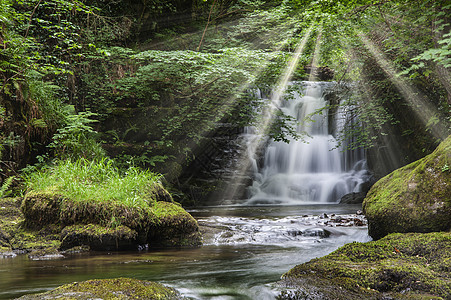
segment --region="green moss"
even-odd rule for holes
[[[152,212],[154,215],[154,223],[151,225],[149,233],[149,240],[152,241],[152,245],[159,246],[197,246],[201,244],[201,236],[198,229],[197,221],[179,205],[173,203],[163,202],[157,202],[152,208]]]
[[[21,209],[25,218],[24,223],[26,231],[14,234],[21,238],[28,232],[36,232],[44,228],[51,226],[61,229],[67,227],[62,234],[63,243],[62,250],[76,246],[88,245],[93,249],[103,250],[131,248],[140,244],[147,244],[159,246],[191,246],[200,244],[200,236],[197,222],[181,206],[174,204],[171,196],[163,187],[155,175],[134,169],[129,169],[126,174],[120,174],[110,161],[90,162],[82,160],[75,162],[65,161],[44,172],[39,172],[29,177],[27,183],[33,189],[27,193],[22,202]]]
[[[451,175],[449,171],[443,171],[443,166],[451,165],[451,137],[448,137],[433,153],[421,159],[395,171],[380,180],[372,187],[363,203],[363,208],[369,223],[369,234],[376,239],[393,232],[427,232],[447,230],[451,229]]]
[[[196,220],[179,205],[171,202],[162,201],[152,202],[152,206],[143,207],[141,206],[131,207],[119,202],[91,202],[73,201],[57,194],[31,192],[26,195],[21,206],[25,217],[26,227],[33,231],[51,225],[62,228],[70,228],[70,235],[67,231],[62,234],[65,240],[61,247],[65,249],[82,245],[87,245],[94,249],[102,250],[102,245],[97,241],[104,241],[104,250],[133,248],[133,244],[143,244],[147,243],[153,246],[198,246],[201,240]],[[123,236],[119,237],[107,230],[118,230],[120,226],[125,226],[137,234],[132,238]],[[96,235],[101,238],[95,238],[95,233],[82,226],[88,224],[95,225],[98,230],[107,231]],[[77,229],[65,226],[78,225]],[[115,248],[113,240],[119,241]]]
[[[117,250],[132,249],[134,248],[137,236],[137,232],[125,226],[119,226],[115,228],[108,228],[93,224],[89,224],[85,225],[75,225],[64,228],[61,233],[62,243],[60,249],[70,249],[79,246],[89,246],[90,249],[95,250]]]
[[[116,299],[146,299],[163,300],[182,299],[179,293],[173,289],[154,282],[125,278],[119,278],[117,279],[113,279],[91,280],[83,282],[77,282],[59,287],[51,291],[45,293],[33,295],[26,295],[18,299],[57,299]]]
[[[449,264],[451,257],[451,232],[440,232],[423,234],[419,233],[399,234],[391,234],[377,241],[365,243],[351,243],[326,256],[295,267],[283,276],[285,281],[294,281],[311,280],[312,284],[318,279],[329,281],[334,285],[355,292],[362,288],[365,290],[370,289],[382,293],[394,294],[410,290],[410,296],[432,295],[438,297],[451,298],[451,278],[449,274]]]
[[[39,230],[28,229],[23,226],[24,222],[24,217],[20,209],[21,198],[5,198],[0,200],[0,246],[3,252],[15,250],[24,250],[28,252],[45,251],[47,248],[51,253],[52,249],[56,249],[60,246],[59,235],[59,228],[54,226],[44,226]]]

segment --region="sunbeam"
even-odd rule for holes
[[[313,81],[315,79],[316,75],[314,70],[318,65],[318,63],[320,59],[320,55],[322,36],[322,25],[319,29],[319,33],[316,40],[315,49],[313,56],[311,66],[312,66],[311,70],[310,68],[309,81]]]
[[[271,103],[263,113],[262,121],[257,126],[258,130],[263,134],[267,132],[272,123],[275,110],[279,109],[281,99],[298,64],[300,57],[311,34],[313,26],[308,28],[305,34],[299,42],[293,54],[284,71],[281,75],[277,85],[271,96]],[[248,158],[254,156],[261,142],[261,138],[254,138],[247,146],[247,152],[242,154],[238,160],[236,174],[244,174],[246,170],[250,167],[251,162]],[[242,177],[236,176],[228,186],[224,196],[225,199],[234,199],[234,198],[241,183]]]
[[[429,103],[425,100],[425,96],[412,86],[407,83],[403,78],[398,75],[399,73],[385,56],[370,39],[361,32],[359,32],[358,36],[364,45],[369,51],[375,59],[377,63],[388,76],[389,80],[393,83],[406,101],[410,104],[418,118],[427,126],[429,125],[432,120],[437,119],[437,123],[436,125],[430,127],[433,136],[440,139],[445,139],[447,135],[445,125],[439,120],[437,118],[438,114],[437,110]]]

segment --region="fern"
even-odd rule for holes
[[[13,181],[15,178],[14,176],[10,176],[5,180],[4,181],[0,189],[0,198],[4,198],[10,195],[12,192],[10,189],[11,186]]]

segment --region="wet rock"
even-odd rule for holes
[[[366,225],[364,221],[358,218],[354,218],[353,222],[354,224],[354,226],[364,226]]]
[[[142,300],[147,299],[170,300],[185,299],[176,290],[154,282],[125,278],[120,278],[116,279],[111,279],[91,280],[64,285],[45,293],[28,295],[18,298],[22,300],[55,299],[80,299],[84,300],[91,299],[133,299]]]
[[[325,230],[321,228],[312,228],[304,230],[303,235],[306,236],[316,236],[326,238],[330,236],[330,231]]]
[[[187,212],[180,206],[172,203],[160,201],[155,204],[152,208],[152,211],[154,215],[154,219],[149,229],[148,240],[151,246],[156,246],[169,247],[180,246],[184,247],[191,246],[200,246],[202,242],[197,221]]]
[[[369,225],[369,233],[374,239],[378,239],[390,233],[397,232],[423,232],[446,231],[451,229],[451,171],[445,167],[450,165],[451,159],[451,136],[444,140],[433,153],[415,162],[394,171],[374,184],[363,203],[363,210],[367,217]]]
[[[89,252],[91,250],[89,246],[85,245],[81,245],[83,246],[76,246],[72,248],[65,250],[61,251],[62,254],[70,254],[70,255],[82,253]]]
[[[94,224],[89,224],[85,225],[78,225],[68,226],[63,229],[61,233],[61,239],[62,241],[60,249],[65,250],[81,246],[87,246],[93,250],[103,251],[136,249],[137,247],[136,240],[138,233],[126,226],[119,226],[115,228],[108,228]]]
[[[334,76],[334,70],[327,66],[316,67],[309,65],[304,66],[304,71],[311,76],[320,80],[321,81],[325,81],[332,80]]]
[[[17,256],[17,254],[15,252],[11,251],[0,251],[0,258],[13,258]]]
[[[362,203],[366,195],[366,192],[359,192],[355,193],[350,193],[345,195],[340,199],[339,203],[342,204],[357,204]]]

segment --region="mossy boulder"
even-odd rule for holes
[[[21,206],[22,211],[25,217],[25,227],[35,231],[53,225],[62,229],[61,236],[61,250],[85,245],[94,250],[117,250],[134,248],[144,244],[159,247],[197,246],[201,244],[201,238],[196,220],[179,205],[173,202],[169,193],[166,191],[153,195],[157,198],[166,201],[149,201],[147,206],[135,206],[131,207],[124,204],[112,201],[73,201],[63,196],[46,192],[31,192],[26,195]]]
[[[29,256],[35,259],[39,256],[42,256],[55,254],[60,245],[59,234],[59,227],[51,225],[45,226],[38,230],[34,230],[28,229],[23,226],[24,221],[24,217],[20,209],[22,198],[18,197],[16,198],[4,198],[0,199],[0,257],[13,257],[20,253],[29,253]]]
[[[106,227],[94,224],[88,224],[86,225],[74,225],[65,227],[61,233],[61,244],[60,249],[64,250],[69,249],[83,245],[88,246],[92,250],[127,250],[136,248],[136,241],[138,234],[135,230],[133,230],[126,226],[119,226],[115,228],[106,228]]]
[[[374,239],[378,239],[390,233],[397,232],[423,232],[446,231],[451,228],[451,136],[444,140],[433,153],[421,159],[395,171],[376,182],[370,190],[363,202],[363,209],[369,223],[369,233]]]
[[[154,213],[156,220],[151,226],[149,232],[149,241],[151,241],[151,246],[161,246],[165,247],[182,246],[199,246],[201,243],[201,236],[197,221],[187,212],[180,206],[175,204],[161,201],[156,203],[152,208],[152,212]]]
[[[184,299],[176,290],[154,282],[125,278],[112,279],[91,280],[64,285],[48,292],[37,294],[23,296],[17,299],[26,300],[51,299],[65,299],[67,300],[74,299],[138,299],[169,300]]]
[[[451,232],[440,232],[438,233],[413,233],[403,234],[397,233],[391,234],[379,240],[366,243],[351,243],[324,257],[318,258],[297,266],[283,275],[281,285],[289,289],[280,294],[279,299],[384,299],[451,299]]]
[[[59,222],[60,218],[61,206],[61,202],[64,197],[60,195],[53,193],[48,192],[44,193],[39,193],[31,192],[27,194],[26,201],[22,201],[21,209],[26,217],[26,226],[29,228],[34,228],[38,229],[43,227],[49,224],[54,224]]]

